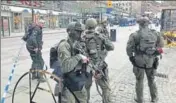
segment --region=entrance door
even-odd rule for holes
[[[1,20],[2,24],[2,28],[1,33],[2,35],[0,36],[7,37],[5,36],[10,36],[10,28],[9,17],[3,17],[3,15]]]

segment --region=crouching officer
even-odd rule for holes
[[[80,45],[81,35],[84,29],[83,26],[84,25],[77,22],[71,22],[68,26],[67,31],[68,35],[68,39],[59,43],[58,50],[58,58],[60,61],[61,67],[61,71],[63,74],[64,81],[64,85],[62,93],[62,103],[87,103],[87,95],[85,87],[86,79],[87,79],[85,73],[86,69],[88,68],[87,63],[88,63],[88,59],[82,48]]]
[[[42,70],[44,66],[44,61],[42,57],[42,51],[41,53],[43,43],[42,39],[43,35],[42,30],[42,25],[39,24],[41,23],[35,24],[36,23],[31,23],[27,29],[24,31],[26,31],[25,34],[26,32],[25,36],[22,38],[25,42],[26,40],[26,47],[28,51],[30,54],[32,60],[32,64],[31,69],[34,70],[38,70],[36,69]],[[33,72],[32,75],[32,79],[37,79],[41,82],[44,82],[45,81],[43,77],[42,73]]]
[[[136,96],[137,98],[135,99],[137,103],[143,103],[143,86],[144,72],[146,73],[148,81],[148,85],[150,89],[151,99],[152,102],[155,103],[158,101],[158,96],[157,89],[155,81],[155,76],[156,70],[158,63],[158,58],[157,56],[161,54],[163,45],[164,45],[162,36],[157,31],[150,29],[149,28],[149,19],[146,17],[142,17],[137,21],[139,25],[139,30],[134,33],[131,34],[128,41],[126,50],[130,60],[133,65],[133,73],[135,74],[136,78]]]

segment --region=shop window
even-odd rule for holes
[[[126,8],[126,11],[128,11],[128,8]]]
[[[124,6],[124,3],[122,3],[122,6]]]
[[[14,29],[16,30],[20,29],[21,19],[20,18],[20,14],[18,13],[14,13]]]

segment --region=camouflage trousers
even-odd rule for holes
[[[103,103],[112,103],[111,98],[110,87],[109,82],[108,69],[105,69],[104,73],[106,77],[104,77],[98,80],[96,80],[97,85],[100,86],[100,87],[102,91],[102,97]],[[86,87],[87,94],[88,96],[87,103],[89,103],[90,99],[90,89],[92,85],[92,79],[88,81],[85,87]]]
[[[85,86],[87,94],[87,103],[91,103],[89,102],[90,100],[90,91],[92,84],[92,76],[93,76],[92,72],[88,74],[88,78]]]
[[[143,103],[143,88],[144,84],[143,83],[145,73],[144,75],[145,72],[148,80],[148,84],[150,91],[151,99],[153,100],[158,98],[157,95],[158,97],[157,89],[155,81],[155,78],[154,73],[157,71],[154,69],[143,69],[135,67],[133,69],[133,73],[135,74],[136,78],[136,95],[138,103]]]
[[[62,98],[61,102],[64,103],[77,103],[77,100],[76,102],[75,98],[69,90],[68,90],[65,86],[62,91],[62,95],[61,100]],[[77,91],[73,92],[80,102],[81,103],[87,103],[87,93],[85,87],[82,87],[84,88],[80,91]]]
[[[97,85],[99,85],[102,91],[102,97],[103,103],[112,103],[111,94],[111,92],[109,82],[108,69],[105,69],[104,73],[105,75],[105,77],[98,80],[96,80]]]

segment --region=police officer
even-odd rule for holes
[[[30,23],[28,30],[26,30],[26,33],[29,33],[25,35],[28,35],[26,39],[26,47],[28,51],[30,54],[32,61],[32,65],[31,69],[34,70],[42,70],[44,66],[44,61],[42,57],[42,51],[41,53],[43,43],[42,39],[43,35],[42,31],[42,27],[39,22],[37,25],[36,23],[32,23],[31,25]],[[32,79],[37,79],[41,82],[44,82],[45,81],[43,77],[42,73],[34,72],[32,74]]]
[[[109,33],[107,28],[108,22],[107,20],[109,19],[105,16],[104,16],[97,27],[96,26],[96,31],[100,33],[102,33],[109,38]]]
[[[108,75],[108,70],[107,65],[104,60],[104,52],[110,51],[114,49],[114,45],[111,43],[109,39],[105,34],[97,32],[95,29],[97,25],[97,23],[95,19],[93,18],[89,18],[86,22],[86,26],[87,30],[85,31],[85,35],[86,34],[84,38],[85,38],[87,50],[90,58],[90,61],[92,65],[92,67],[95,71],[95,75],[97,85],[99,85],[101,87],[102,91],[102,95],[103,103],[111,103],[110,94],[109,80]],[[90,97],[90,86],[92,85],[89,85],[87,89],[88,90],[88,94]]]
[[[79,103],[87,103],[87,95],[86,91],[85,86],[86,79],[85,78],[78,75],[74,75],[76,73],[84,73],[80,71],[83,69],[83,64],[88,63],[88,59],[86,56],[86,54],[80,53],[78,53],[79,50],[82,51],[80,45],[81,35],[84,29],[83,26],[84,25],[77,22],[72,22],[67,26],[68,39],[60,43],[58,47],[58,59],[60,60],[61,66],[61,72],[65,75],[64,77],[65,81],[62,93],[62,103],[78,103],[79,100]],[[74,81],[77,81],[77,83],[72,82]],[[88,68],[88,67],[89,66],[85,67]],[[72,73],[73,75],[71,75]]]
[[[91,18],[90,18],[85,21],[86,27],[86,32],[85,30],[84,35],[83,37],[85,41],[86,47],[87,52],[90,59],[91,66],[95,65],[97,60],[96,59],[98,58],[97,45],[96,40],[93,39],[96,37],[97,37],[96,34],[95,29],[97,25],[97,23],[95,19]],[[92,68],[89,73],[89,78],[87,82],[85,87],[86,87],[88,99],[87,97],[87,103],[89,103],[90,97],[90,89],[92,85],[92,79],[93,73],[92,75],[93,71],[92,70],[94,69]],[[99,39],[100,41],[101,43],[101,39]]]
[[[146,73],[148,81],[148,85],[150,89],[151,99],[152,102],[155,103],[158,101],[157,87],[156,86],[155,79],[154,75],[155,75],[158,63],[158,58],[156,57],[162,53],[163,41],[163,39],[161,35],[157,31],[150,29],[149,28],[149,19],[146,17],[142,17],[137,21],[139,25],[139,30],[134,33],[131,34],[127,43],[127,47],[126,50],[130,60],[133,65],[133,72],[136,77],[136,94],[137,98],[134,100],[138,103],[143,103],[143,86],[144,72]]]

